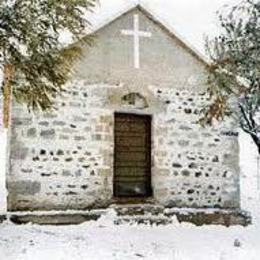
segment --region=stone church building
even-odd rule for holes
[[[137,6],[119,15],[96,31],[95,44],[91,47],[85,45],[82,58],[75,66],[75,75],[66,87],[67,92],[57,99],[55,112],[44,114],[31,114],[24,108],[14,103],[12,110],[12,123],[10,137],[10,154],[7,181],[9,210],[62,210],[71,209],[80,210],[104,207],[129,199],[133,202],[152,202],[169,207],[240,209],[239,165],[237,132],[231,122],[220,123],[214,126],[203,128],[198,122],[201,110],[209,101],[206,93],[207,85],[207,64],[201,55],[192,48],[168,27],[143,7]]]

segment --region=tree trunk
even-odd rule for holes
[[[3,122],[4,128],[8,128],[9,127],[10,115],[11,95],[12,93],[11,84],[14,74],[14,69],[12,65],[8,64],[4,66],[4,76],[3,95]]]
[[[260,158],[260,143],[257,145],[258,149],[258,155]]]

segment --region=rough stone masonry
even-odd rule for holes
[[[240,205],[238,141],[235,127],[230,120],[210,127],[204,128],[198,124],[201,109],[209,102],[206,92],[207,65],[178,38],[146,11],[138,7],[120,16],[96,32],[95,46],[84,46],[84,55],[75,67],[76,72],[72,80],[67,84],[65,93],[57,98],[54,112],[33,114],[28,113],[26,109],[17,104],[13,104],[12,113],[12,124],[10,138],[10,149],[9,170],[7,178],[9,210],[48,210],[83,209],[107,206],[114,201],[113,194],[114,158],[114,113],[119,112],[152,115],[152,179],[153,201],[163,205],[173,207],[218,208],[238,209]],[[133,20],[138,15],[140,30],[150,32],[151,37],[141,38],[139,44],[140,68],[136,68],[133,53],[133,39],[121,33],[123,29],[132,28]]]

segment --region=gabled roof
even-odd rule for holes
[[[95,28],[94,27],[92,33],[95,33],[119,19],[123,16],[137,9],[141,12],[150,20],[157,25],[167,34],[172,38],[178,41],[180,45],[182,45],[189,53],[202,62],[207,66],[209,65],[209,62],[205,56],[198,50],[193,46],[173,28],[165,21],[160,17],[159,17],[152,11],[148,8],[143,5],[145,4],[133,4],[122,10],[112,17],[104,21]]]

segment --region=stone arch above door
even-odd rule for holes
[[[144,109],[149,107],[149,106],[148,102],[144,96],[137,92],[132,92],[127,94],[122,97],[121,98],[121,104],[124,106],[128,106],[139,109]]]
[[[110,106],[111,106],[116,110],[128,110],[132,111],[134,110],[138,111],[142,111],[146,113],[150,113],[154,114],[163,112],[165,109],[164,103],[157,99],[157,98],[148,88],[144,88],[140,89],[140,87],[129,87],[123,86],[125,87],[120,87],[115,89],[111,89],[111,91],[109,95],[109,100]]]

